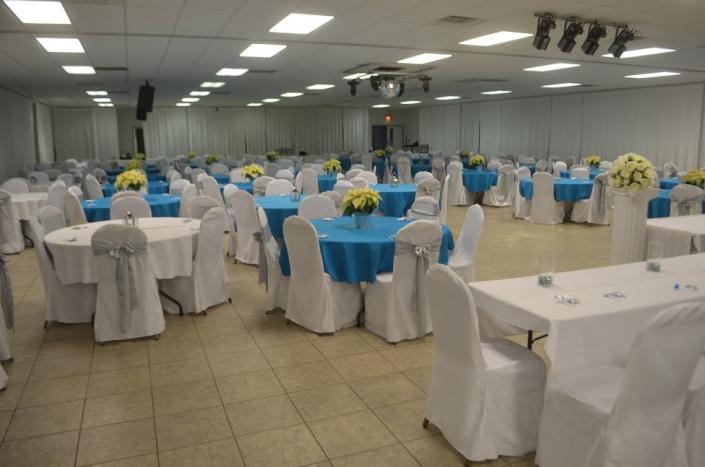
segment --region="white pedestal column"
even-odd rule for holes
[[[650,188],[641,190],[633,191],[617,189],[611,189],[614,207],[612,226],[610,261],[611,265],[643,261],[645,257],[646,243],[646,224],[648,208],[648,202],[658,194],[657,189]]]

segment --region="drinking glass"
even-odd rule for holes
[[[661,261],[663,257],[663,243],[656,241],[650,241],[647,246],[647,250],[646,269],[653,272],[659,272],[661,269]]]
[[[539,256],[539,260],[538,281],[539,285],[544,286],[553,286],[553,274],[555,270],[555,255],[545,254]]]

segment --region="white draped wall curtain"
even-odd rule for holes
[[[35,156],[33,107],[31,100],[7,91],[0,88],[0,181],[16,176],[18,170],[33,166],[36,161]]]
[[[60,161],[72,158],[79,159],[104,159],[117,158],[119,154],[117,115],[114,108],[94,108],[88,109],[82,108],[78,109],[70,108],[52,108],[52,114],[54,145],[56,153],[56,159]]]
[[[420,109],[419,119],[421,143],[429,144],[431,149],[453,154],[460,148],[473,149],[489,155],[520,154],[541,158],[551,155],[580,157],[595,153],[611,159],[625,152],[638,152],[658,165],[673,160],[680,169],[705,166],[705,121],[703,117],[705,93],[703,84],[692,84],[609,91],[428,107]]]

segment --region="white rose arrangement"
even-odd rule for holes
[[[620,155],[609,170],[609,185],[614,188],[634,191],[651,187],[656,183],[657,175],[651,162],[639,154],[631,153]]]

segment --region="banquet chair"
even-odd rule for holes
[[[38,213],[38,220],[43,230],[44,235],[48,234],[56,230],[61,229],[66,227],[64,213],[54,206],[47,205],[41,208]]]
[[[599,168],[602,170],[606,170],[604,171],[611,169],[612,165],[612,162],[610,161],[601,161],[599,165]]]
[[[280,167],[280,170],[288,170],[293,173],[294,163],[292,160],[288,159],[281,158],[278,163]]]
[[[35,185],[43,186],[44,185],[49,185],[50,183],[49,177],[47,173],[43,171],[33,171],[28,174],[28,181],[30,185],[30,191],[32,191],[32,186]]]
[[[440,202],[439,200],[440,208],[438,221],[442,224],[447,224],[448,206],[448,183],[449,177],[447,174],[442,186],[441,193]]]
[[[277,179],[281,179],[286,180],[293,184],[294,179],[294,175],[292,171],[288,169],[281,169],[276,172],[275,177]]]
[[[30,192],[30,184],[26,179],[17,177],[16,178],[12,178],[4,182],[0,187],[0,189],[4,190],[11,194],[17,194],[26,193]]]
[[[295,183],[295,187],[299,193],[308,195],[315,194],[319,194],[318,180],[316,172],[312,169],[308,168],[303,168],[300,172],[296,178]]]
[[[65,284],[60,280],[54,267],[53,260],[44,241],[44,237],[48,232],[37,218],[30,218],[29,223],[29,229],[34,245],[34,249],[41,276],[45,299],[45,328],[53,322],[67,323],[91,323],[96,305],[96,285],[79,283]],[[44,209],[57,210],[53,207],[45,207]],[[59,211],[54,211],[59,215]]]
[[[190,175],[191,177],[191,183],[195,184],[198,188],[198,184],[199,176],[204,174],[207,175],[206,171],[200,168],[191,169]]]
[[[132,190],[125,190],[123,191],[119,191],[114,194],[111,198],[111,202],[125,197],[136,197],[141,198],[142,196],[140,193]]]
[[[238,190],[230,196],[236,225],[237,249],[235,257],[237,261],[247,264],[259,264],[259,245],[254,235],[259,231],[259,224],[254,197],[244,190]]]
[[[587,167],[581,166],[573,166],[570,170],[570,174],[571,178],[580,179],[589,179],[590,177],[589,170]]]
[[[354,189],[367,188],[368,186],[368,182],[364,178],[358,177],[356,177],[352,179],[351,178],[350,182],[353,186],[354,187],[350,189]]]
[[[463,167],[461,162],[453,161],[449,163],[447,170],[448,176],[448,203],[453,206],[466,205],[468,204],[467,195],[465,188],[463,184],[462,175]]]
[[[86,198],[90,200],[94,200],[99,199],[104,197],[102,189],[96,177],[91,174],[87,174],[85,180],[85,188]]]
[[[537,463],[544,467],[575,465],[576,459],[581,460],[581,466],[687,467],[682,415],[692,375],[705,346],[705,303],[687,303],[670,307],[649,318],[636,336],[623,366],[607,363],[596,366],[567,370],[555,375],[545,397],[544,409],[539,427],[539,442],[537,452]]]
[[[360,169],[361,168],[351,168],[347,173],[346,171],[345,178],[346,180],[350,180],[355,177],[359,175],[363,170],[364,172],[364,168]]]
[[[86,217],[80,200],[73,191],[67,190],[64,195],[64,201],[66,216],[69,226],[73,226],[85,224],[87,223]]]
[[[242,170],[241,168],[231,169],[229,176],[230,176],[230,182],[233,183],[247,182],[249,180],[242,174]]]
[[[504,165],[499,168],[497,184],[493,186],[484,194],[483,203],[488,206],[499,207],[512,206],[515,181],[515,170],[513,165]]]
[[[434,178],[428,178],[417,183],[416,199],[423,196],[431,196],[438,200],[440,199],[441,185],[439,181]]]
[[[229,173],[229,169],[227,165],[226,165],[222,163],[218,162],[213,164],[209,167],[209,172],[211,175],[216,174],[227,174]]]
[[[499,455],[520,456],[532,451],[536,446],[538,424],[541,413],[545,383],[546,366],[536,354],[507,339],[494,339],[484,342],[480,338],[475,302],[467,285],[447,265],[432,265],[426,275],[426,284],[430,317],[433,324],[435,355],[423,426],[427,428],[430,422],[441,431],[444,437],[466,460],[477,461],[496,459]],[[576,465],[570,462],[563,467]]]
[[[220,206],[213,206],[202,216],[196,251],[192,266],[192,272],[190,276],[181,276],[166,280],[159,280],[159,289],[182,305],[181,310],[184,314],[193,313],[205,313],[208,308],[230,300],[225,267],[222,254],[222,234],[226,226],[225,212]],[[167,312],[178,313],[179,309],[174,309],[171,299],[162,299],[162,305]]]
[[[531,203],[531,208],[530,221],[534,223],[545,224],[555,224],[564,223],[565,203],[555,201],[554,196],[554,178],[549,174],[544,172],[534,173],[532,178],[533,184],[533,197]]]
[[[487,165],[487,169],[490,170],[498,170],[501,168],[502,164],[499,159],[498,159],[493,158],[488,161]]]
[[[536,171],[539,172],[548,172],[549,166],[547,161],[543,159],[536,161]]]
[[[280,170],[280,168],[278,164],[270,162],[266,162],[264,165],[264,175],[274,178],[276,177],[276,173]]]
[[[274,178],[267,176],[260,176],[254,180],[253,185],[253,193],[255,197],[260,197],[266,195],[266,188],[268,184],[275,180]]]
[[[219,206],[223,208],[225,206],[223,198],[218,182],[212,176],[208,176],[201,179],[202,194],[211,198],[218,203]]]
[[[438,182],[442,184],[444,182],[446,174],[445,163],[442,158],[434,157],[431,161],[431,172],[433,176]]]
[[[290,216],[284,221],[283,228],[284,240],[287,248],[291,271],[285,317],[308,330],[321,334],[326,333],[333,333],[338,330],[355,324],[362,306],[361,290],[360,285],[334,281],[324,270],[317,232],[309,221],[299,216]]]
[[[361,156],[361,162],[364,167],[364,170],[368,171],[372,171],[373,170],[373,166],[372,162],[374,157],[370,154],[365,154]]]
[[[335,183],[335,184],[333,188],[334,191],[338,193],[342,196],[344,197],[347,192],[355,187],[353,183],[351,181],[345,180],[340,180]]]
[[[57,180],[63,181],[65,185],[67,188],[74,185],[75,178],[73,174],[67,173],[63,173],[57,177]]]
[[[433,178],[433,175],[429,172],[425,171],[416,172],[418,173],[414,175],[413,183],[417,184],[421,182],[426,179]]]
[[[336,209],[337,216],[342,216],[342,209],[343,195],[336,191],[326,191],[321,193],[321,195],[330,198],[333,202]]]
[[[159,297],[156,278],[150,267],[147,255],[147,236],[140,228],[118,224],[108,224],[97,229],[90,240],[97,268],[97,293],[94,322],[94,337],[98,343],[159,335],[165,330],[165,323]],[[131,201],[137,198],[126,198],[122,201]]]
[[[430,221],[440,222],[440,208],[438,200],[431,196],[420,196],[415,199],[407,212],[406,216],[413,219],[432,220]]]
[[[111,219],[123,219],[127,212],[130,212],[134,218],[148,218],[152,217],[151,209],[147,201],[140,196],[125,196],[123,197],[111,199],[110,210]]]
[[[186,201],[185,208],[185,217],[193,219],[202,219],[205,214],[211,209],[215,207],[222,207],[211,197],[204,195],[198,195]]]
[[[419,338],[433,331],[426,299],[425,275],[429,266],[437,262],[441,244],[442,233],[440,225],[432,221],[420,220],[402,227],[396,235],[393,269],[391,273],[378,274],[374,283],[368,284],[365,295],[365,327],[371,332],[391,343],[396,343],[403,340]]]
[[[358,174],[356,178],[361,178],[367,181],[368,184],[374,184],[378,183],[378,179],[374,172],[368,171],[363,171]]]
[[[685,184],[679,184],[672,189],[670,193],[670,217],[701,214],[702,212],[702,205],[704,193],[703,189],[693,185]]]
[[[448,265],[465,283],[475,282],[474,267],[474,259],[479,243],[484,224],[484,213],[482,209],[479,205],[474,205],[467,209],[461,231],[452,253],[449,258]]]
[[[267,295],[266,309],[268,313],[276,309],[286,310],[286,308],[289,286],[289,278],[282,274],[279,262],[280,248],[279,244],[272,235],[268,224],[268,220],[265,212],[261,207],[257,207],[257,213],[260,230],[259,239],[259,248],[261,249],[259,266],[260,282],[264,282]]]
[[[320,175],[325,175],[325,172],[323,168],[323,162],[316,162],[318,163],[311,164],[311,170],[313,170],[317,176]]]
[[[563,172],[568,171],[568,165],[563,161],[558,160],[560,161],[556,161],[553,165],[553,175],[555,179],[560,178],[560,173]]]
[[[228,245],[227,256],[235,256],[237,251],[237,239],[236,226],[233,208],[232,195],[233,194],[240,189],[235,184],[227,184],[223,190],[223,195],[225,207],[226,222],[228,226]]]
[[[97,168],[93,169],[93,174],[99,182],[100,183],[104,183],[108,181],[108,177],[106,171],[101,168]]]
[[[167,175],[166,178],[168,180],[170,188],[177,180],[181,180],[183,178],[182,177],[181,173],[175,170],[172,173]]]
[[[24,250],[24,242],[21,223],[14,215],[10,193],[4,190],[0,190],[0,248],[4,254],[11,254],[18,253]]]
[[[185,187],[191,184],[186,180],[180,178],[172,181],[169,187],[169,194],[174,195],[181,195]]]
[[[181,193],[181,201],[179,213],[179,217],[187,217],[186,212],[186,206],[190,200],[194,198],[198,195],[196,187],[192,183],[188,183],[183,189]]]
[[[66,190],[66,186],[64,182],[57,180],[50,187],[48,193],[48,197],[47,204],[57,207],[63,214],[64,211],[64,194]]]
[[[320,195],[313,195],[305,198],[300,202],[298,210],[298,216],[302,217],[309,220],[323,218],[333,218],[337,216],[337,211],[333,200],[328,197]]]
[[[607,192],[608,174],[604,173],[595,177],[591,194],[590,199],[576,201],[573,205],[570,218],[572,222],[581,223],[585,222],[593,224],[604,225],[609,225],[609,210]]]
[[[79,186],[74,185],[69,187],[68,186],[67,192],[71,192],[77,196],[80,202],[81,201],[83,200],[83,192]]]
[[[287,195],[294,191],[294,185],[289,180],[283,179],[276,179],[267,184],[265,191],[265,196],[280,195]]]
[[[397,161],[397,174],[399,181],[403,184],[409,184],[413,183],[413,179],[411,173],[411,162],[409,157],[400,157]]]
[[[524,179],[530,179],[531,177],[530,169],[526,167],[519,167],[516,172],[516,179],[514,185],[513,212],[513,217],[519,219],[527,219],[530,217],[531,205],[531,201],[523,197],[520,192],[520,182]]]

